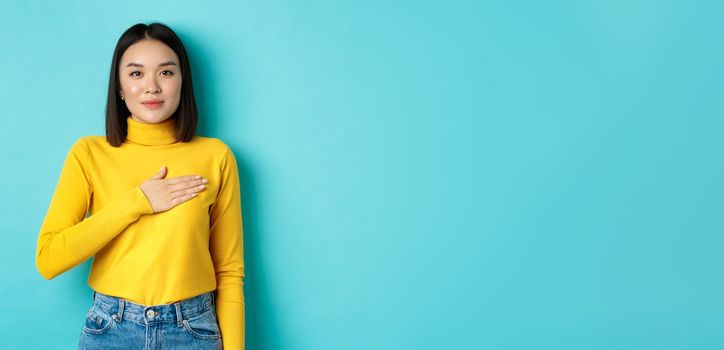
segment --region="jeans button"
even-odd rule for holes
[[[147,312],[147,316],[150,318],[154,317],[154,311],[152,310],[148,310]]]

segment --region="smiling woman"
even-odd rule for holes
[[[36,254],[36,267],[44,278],[51,279],[93,257],[88,283],[94,291],[94,299],[81,330],[79,349],[137,349],[156,342],[174,349],[244,349],[243,242],[238,168],[233,152],[222,140],[195,135],[197,116],[189,62],[183,45],[175,33],[162,23],[132,25],[119,39],[113,56],[106,113],[106,136],[81,136],[68,152],[57,186],[39,233]]]

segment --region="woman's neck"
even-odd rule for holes
[[[142,145],[163,145],[172,144],[177,142],[174,129],[176,124],[175,118],[168,117],[170,118],[158,123],[144,123],[134,120],[131,116],[127,116],[127,121],[128,131],[127,136],[127,140],[134,143]]]

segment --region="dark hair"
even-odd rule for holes
[[[114,52],[111,66],[106,111],[106,139],[113,147],[118,147],[125,141],[127,134],[127,118],[131,113],[119,95],[120,85],[118,78],[118,69],[122,55],[130,46],[144,39],[154,39],[162,42],[171,48],[178,55],[182,78],[182,84],[178,109],[168,118],[176,118],[175,133],[177,141],[188,142],[193,138],[197,125],[197,109],[193,89],[190,65],[186,51],[179,37],[166,25],[159,23],[153,23],[149,25],[140,23],[132,26],[123,33],[117,42]]]

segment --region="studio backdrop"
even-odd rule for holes
[[[189,51],[199,111],[199,135],[220,138],[232,149],[239,165],[243,211],[247,348],[255,350],[421,349],[724,349],[724,283],[721,275],[724,241],[724,127],[722,90],[724,53],[723,4],[710,1],[591,0],[583,1],[116,1],[3,1],[0,5],[0,169],[0,276],[0,349],[74,349],[93,295],[87,281],[91,259],[49,281],[35,270],[37,236],[69,148],[82,135],[104,135],[104,112],[113,47],[124,30],[135,23],[161,22],[176,30]]]

